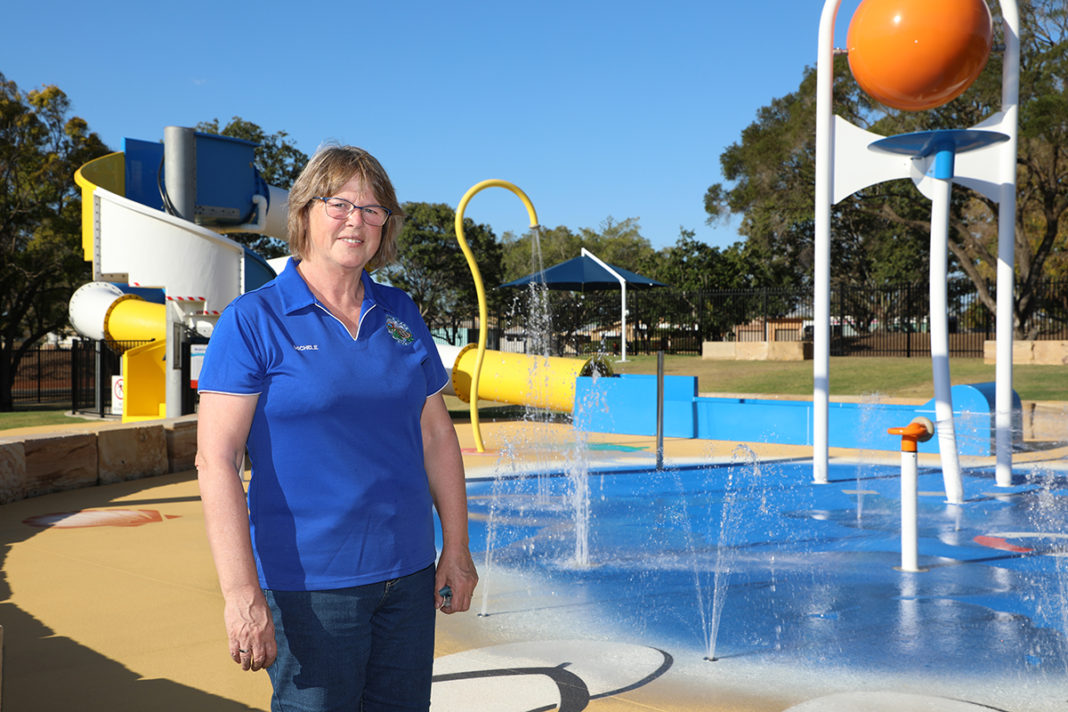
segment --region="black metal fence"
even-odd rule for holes
[[[811,291],[772,289],[716,290],[698,292],[659,289],[627,292],[627,353],[648,354],[661,350],[670,353],[701,354],[703,341],[811,341],[813,334],[813,296]],[[831,296],[831,356],[930,357],[928,286],[906,285],[895,287],[834,290]],[[564,356],[598,352],[620,353],[621,303],[619,291],[589,293],[549,292],[547,298],[552,334],[551,353]],[[950,355],[958,357],[983,357],[984,342],[995,338],[994,319],[969,280],[955,279],[947,282]],[[1022,328],[1027,338],[1037,340],[1068,339],[1068,281],[1046,282],[1035,291],[1034,307]],[[490,338],[496,348],[508,351],[530,351],[528,298],[519,294],[509,309],[499,312]]]
[[[771,289],[685,292],[667,288],[627,293],[627,354],[650,354],[660,350],[677,354],[701,354],[703,341],[811,341],[813,333],[812,292]],[[928,289],[925,284],[899,287],[837,290],[831,294],[831,356],[930,357]],[[112,343],[76,339],[70,348],[40,348],[31,350],[20,362],[12,390],[14,403],[71,403],[74,411],[109,413],[111,408],[111,377],[120,373],[121,351],[147,342]],[[551,353],[564,356],[620,352],[621,294],[617,291],[589,293],[549,292],[546,299],[551,318]],[[967,279],[948,281],[950,355],[957,357],[982,357],[985,341],[995,339],[993,317]],[[1023,331],[1026,338],[1037,340],[1068,340],[1068,280],[1045,282],[1034,293],[1033,305]],[[498,313],[489,339],[491,348],[507,351],[531,352],[529,302],[520,294],[510,308]]]
[[[96,413],[102,417],[109,414],[113,414],[114,394],[112,385],[113,377],[121,375],[121,356],[126,350],[151,342],[147,341],[135,341],[113,342],[86,340],[73,341],[71,352],[72,376],[71,407],[73,412]]]
[[[32,349],[20,361],[12,388],[12,399],[15,404],[70,404],[73,412],[97,412],[102,416],[111,412],[112,400],[112,376],[120,375],[121,355],[123,351],[148,342],[141,341],[125,342],[109,342],[77,339],[72,341],[70,347],[43,347]]]
[[[63,348],[50,347],[31,349],[21,360],[16,372],[11,394],[14,403],[38,403],[69,402],[72,389],[71,350]]]

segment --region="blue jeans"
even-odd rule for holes
[[[434,565],[399,579],[345,589],[318,591],[265,591],[272,612],[278,645],[278,657],[268,671],[274,689],[271,712],[425,712],[429,709],[434,645]]]

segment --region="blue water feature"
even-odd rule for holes
[[[555,625],[578,631],[567,615],[680,656],[703,656],[708,643],[701,621],[708,608],[720,547],[731,547],[731,570],[719,572],[725,591],[716,647],[716,658],[863,670],[892,674],[960,674],[1063,681],[1068,672],[1064,557],[1068,547],[1068,481],[1064,474],[1019,474],[1013,488],[996,488],[992,469],[965,472],[965,504],[945,503],[940,470],[920,469],[919,535],[920,573],[900,572],[899,470],[893,467],[831,464],[829,485],[811,484],[811,461],[762,462],[755,477],[735,463],[652,470],[618,469],[589,472],[588,565],[575,566],[574,520],[567,502],[573,485],[564,475],[541,478],[549,496],[539,495],[535,478],[521,476],[469,481],[472,551],[484,551],[492,518],[493,566],[537,582],[536,599],[545,602],[546,615],[563,616]],[[733,483],[729,532],[721,526],[728,481]],[[856,515],[858,485],[866,491],[863,518]],[[552,600],[578,602],[554,614]],[[491,593],[487,614],[496,614]]]
[[[675,437],[803,445],[813,445],[812,401],[737,397],[698,396],[696,376],[665,376],[664,381],[664,436]],[[593,432],[644,435],[656,435],[656,376],[642,374],[626,374],[612,377],[579,377],[576,381],[574,420],[576,429]],[[899,450],[900,437],[887,434],[887,428],[904,426],[916,417],[926,417],[936,422],[935,403],[933,399],[922,405],[842,402],[830,402],[828,415],[830,447]],[[986,456],[994,454],[995,438],[994,415],[995,383],[955,385],[951,390],[959,454]],[[1020,398],[1013,393],[1013,440],[1018,444],[1022,436]],[[938,453],[938,438],[919,445],[920,452]],[[578,405],[593,400],[604,405],[598,408],[582,408]],[[867,425],[863,430],[856,427],[862,418]]]

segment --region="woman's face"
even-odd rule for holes
[[[305,258],[308,262],[351,270],[361,271],[378,251],[384,226],[373,226],[365,223],[360,210],[353,210],[347,218],[337,219],[328,215],[325,203],[315,199],[309,207],[308,223],[309,253]],[[378,205],[377,198],[359,177],[355,176],[332,195],[322,197],[334,197],[341,198],[359,206]]]

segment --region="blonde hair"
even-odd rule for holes
[[[354,177],[359,178],[372,192],[381,205],[391,211],[383,227],[379,249],[366,267],[372,270],[394,263],[397,255],[397,238],[403,225],[404,215],[389,177],[379,162],[365,150],[352,146],[329,145],[319,149],[309,161],[289,191],[288,230],[290,252],[298,259],[304,259],[308,248],[308,215],[314,198],[331,196]]]

